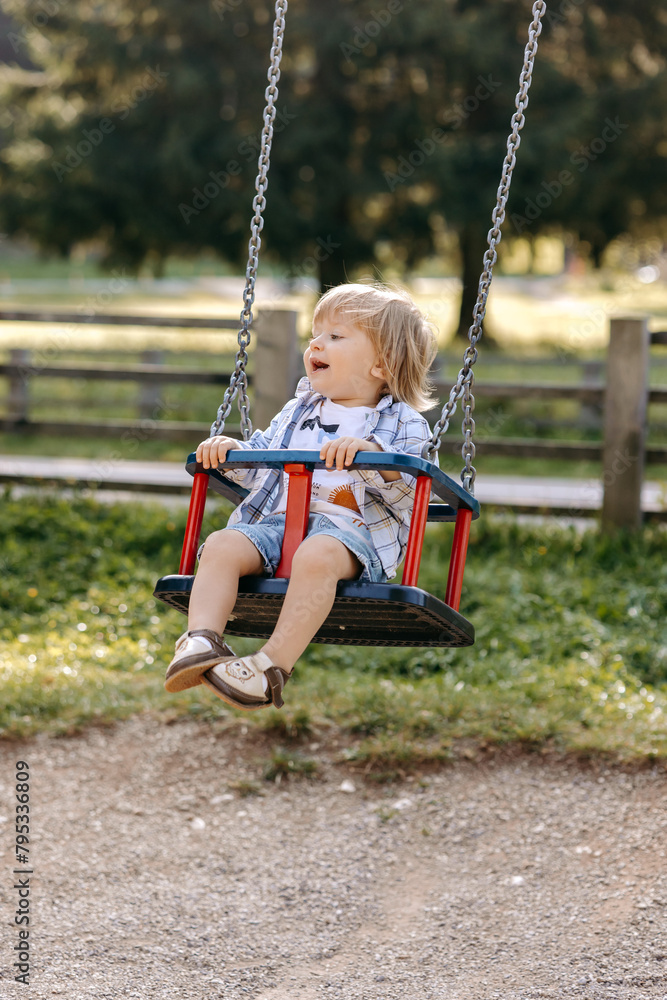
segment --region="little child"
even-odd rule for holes
[[[314,472],[307,534],[294,555],[289,585],[274,632],[256,654],[237,659],[222,637],[237,598],[239,577],[274,573],[279,563],[285,524],[287,476],[277,470],[226,470],[224,475],[252,490],[230,517],[227,527],[208,536],[202,552],[189,603],[188,631],[177,640],[175,655],[166,673],[165,688],[172,693],[203,683],[224,701],[238,708],[253,709],[268,705],[282,706],[282,690],[295,664],[332,609],[338,581],[356,579],[379,583],[393,577],[406,548],[416,479],[399,473],[347,469],[359,451],[394,452],[419,456],[431,430],[419,411],[430,408],[427,377],[436,349],[432,328],[406,293],[380,285],[347,284],[330,289],[319,301],[314,312],[312,336],[304,355],[306,377],[299,382],[295,398],[289,401],[264,432],[257,430],[247,442],[218,435],[199,444],[196,456],[205,469],[218,467],[231,449],[319,449],[327,470]]]

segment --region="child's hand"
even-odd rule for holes
[[[335,466],[337,470],[342,470],[347,466],[351,465],[358,451],[369,451],[378,452],[382,451],[379,445],[372,441],[351,437],[342,437],[323,444],[320,454],[320,459],[325,461],[327,469],[331,469]],[[400,479],[400,474],[392,471],[378,470],[382,479],[388,483]]]
[[[199,444],[196,451],[196,456],[197,462],[202,464],[205,469],[212,468],[217,468],[218,465],[225,462],[229,450],[237,450],[241,447],[236,440],[222,435],[217,435],[207,439]]]
[[[380,447],[373,442],[355,437],[342,437],[326,443],[321,447],[320,459],[325,461],[327,469],[331,469],[335,466],[338,470],[342,470],[353,462],[358,451],[381,451]]]

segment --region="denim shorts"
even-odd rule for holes
[[[367,582],[384,582],[386,578],[379,558],[373,545],[370,531],[366,525],[356,525],[351,523],[349,528],[341,528],[324,515],[310,513],[306,538],[321,534],[331,536],[341,541],[362,565],[362,572],[357,579]],[[265,516],[261,521],[252,524],[240,523],[229,525],[225,530],[240,531],[250,539],[264,559],[264,566],[266,575],[273,575],[280,561],[285,525],[285,513]]]

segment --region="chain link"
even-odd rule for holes
[[[475,456],[474,434],[475,422],[472,415],[475,405],[473,392],[474,378],[473,367],[478,357],[477,344],[482,335],[482,328],[493,270],[497,257],[497,246],[501,239],[501,227],[505,218],[505,209],[518,150],[521,140],[520,133],[525,123],[525,111],[529,103],[528,93],[531,83],[538,38],[542,30],[542,19],[546,11],[546,1],[538,0],[532,6],[533,19],[529,27],[529,36],[524,52],[524,58],[511,126],[495,207],[492,214],[492,226],[487,235],[488,248],[484,255],[476,302],[473,312],[473,321],[468,331],[469,344],[463,355],[463,364],[431,437],[424,447],[423,456],[430,461],[434,460],[456,409],[458,400],[462,398],[462,429],[464,440],[461,451],[465,464],[461,474],[461,481],[468,492],[473,493],[476,471],[472,463]]]
[[[270,65],[267,73],[268,85],[265,91],[266,106],[264,110],[260,152],[258,160],[258,172],[255,183],[256,194],[253,201],[253,217],[251,221],[251,234],[248,246],[248,260],[245,275],[245,286],[243,294],[243,308],[240,315],[241,326],[237,338],[239,346],[235,361],[235,368],[210,431],[211,436],[221,434],[237,394],[243,439],[247,440],[252,435],[252,425],[249,414],[248,384],[246,370],[248,358],[247,350],[251,337],[250,329],[253,319],[252,309],[255,299],[255,287],[264,220],[263,215],[266,205],[266,194],[276,108],[285,25],[285,16],[288,6],[287,0],[277,0],[275,7],[275,19],[273,29],[273,42],[270,55]]]

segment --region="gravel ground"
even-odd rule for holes
[[[1,869],[0,992],[3,998],[141,998],[293,1000],[474,1000],[547,998],[593,1000],[654,1000],[667,997],[666,877],[667,777],[661,768],[630,773],[600,765],[587,767],[530,757],[492,761],[469,760],[390,786],[373,785],[334,761],[342,746],[333,738],[301,749],[321,762],[320,778],[266,783],[261,776],[272,744],[238,725],[216,728],[193,722],[165,724],[143,716],[110,728],[62,740],[39,738],[20,745],[0,744]],[[31,966],[29,987],[13,981],[14,914],[14,763],[23,757],[31,769]],[[258,781],[262,794],[242,797],[237,782]]]

